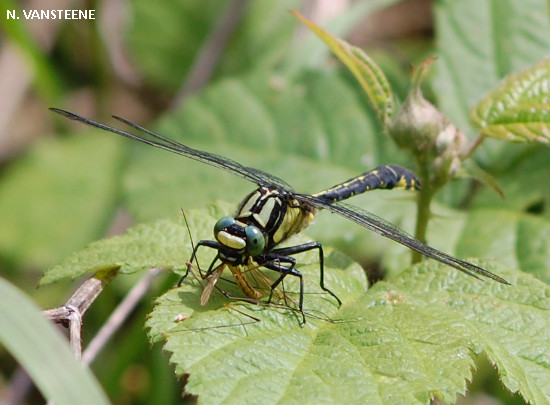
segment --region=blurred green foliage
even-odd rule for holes
[[[412,158],[392,144],[350,72],[334,62],[326,45],[309,34],[287,10],[300,8],[303,2],[243,2],[242,16],[220,54],[211,79],[181,107],[168,103],[177,95],[199,54],[229,9],[240,2],[218,1],[208,3],[170,0],[159,4],[141,0],[132,0],[112,26],[106,21],[116,13],[97,9],[95,21],[64,21],[50,51],[40,50],[21,21],[0,20],[5,40],[22,49],[34,71],[34,87],[45,110],[65,94],[57,107],[95,109],[105,122],[112,113],[139,121],[163,111],[154,128],[165,135],[276,174],[304,193],[318,191],[379,163],[411,164]],[[90,243],[105,236],[122,206],[135,222],[180,215],[178,209],[203,207],[216,198],[237,204],[252,186],[214,169],[133,144],[88,131],[82,134],[47,136],[4,164],[0,179],[0,266],[3,274],[45,307],[60,305],[73,287],[65,282],[34,290],[43,271]],[[387,41],[382,47],[366,50],[386,75],[398,99],[404,97],[410,62],[418,64],[428,55],[438,55],[427,91],[436,103],[471,140],[477,132],[469,119],[469,111],[508,74],[531,66],[550,53],[549,2],[542,0],[490,2],[441,0],[434,3],[434,35]],[[493,257],[506,266],[533,273],[546,283],[550,280],[550,230],[546,174],[550,169],[550,149],[538,144],[521,146],[489,139],[473,155],[476,164],[493,175],[507,197],[503,201],[493,190],[466,177],[447,186],[437,195],[427,239],[433,246],[462,257]],[[179,403],[181,387],[158,346],[151,350],[143,332],[143,318],[152,310],[149,302],[176,281],[168,276],[156,284],[135,315],[92,366],[114,404]],[[307,233],[326,244],[339,246],[367,267],[380,267],[394,277],[409,259],[408,251],[324,214]],[[398,196],[377,193],[360,197],[353,202],[411,231],[414,226],[412,203]],[[84,320],[84,346],[137,278],[120,278],[101,295]],[[356,6],[320,24],[332,33],[342,37],[373,10]],[[125,56],[136,76],[126,75],[116,61]],[[9,356],[3,352],[2,373],[8,377],[11,371]],[[512,399],[498,388],[491,391],[507,404]],[[377,1],[373,7],[385,7],[396,1]]]

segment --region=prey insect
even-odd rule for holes
[[[285,292],[272,289],[273,281],[259,269],[259,265],[253,262],[250,258],[246,264],[239,266],[229,266],[222,263],[212,270],[204,274],[202,277],[209,280],[202,292],[200,302],[202,306],[206,305],[218,281],[226,268],[227,267],[232,273],[236,283],[242,291],[247,295],[248,299],[243,300],[257,303],[264,295],[263,291],[269,291],[270,299],[275,299],[276,302],[285,301],[285,303],[293,300],[287,296]],[[226,293],[222,292],[222,294],[229,298],[235,298]],[[179,285],[187,276],[188,271],[180,281]]]
[[[302,274],[296,269],[296,260],[292,255],[317,249],[319,257],[320,287],[329,294],[341,305],[340,299],[324,284],[324,257],[321,243],[313,242],[282,248],[277,246],[308,226],[318,210],[324,209],[340,215],[370,230],[476,278],[483,276],[508,285],[506,280],[474,264],[442,252],[416,239],[382,218],[358,207],[342,203],[342,200],[375,188],[389,189],[393,188],[414,189],[419,187],[418,179],[407,169],[393,165],[381,166],[328,189],[312,195],[295,192],[285,181],[264,171],[242,165],[228,158],[191,148],[140,126],[121,117],[114,118],[142,133],[146,136],[136,135],[92,120],[64,110],[52,108],[51,110],[70,119],[205,163],[227,171],[256,184],[258,188],[246,197],[234,217],[223,217],[214,226],[214,240],[202,240],[196,246],[189,262],[193,262],[198,249],[204,247],[216,250],[216,255],[206,274],[210,276],[219,269],[214,265],[219,261],[221,266],[236,267],[247,265],[250,259],[258,265],[280,274],[273,283],[268,303],[273,298],[273,292],[287,275],[298,277],[300,283],[299,310],[302,314],[304,323],[303,300],[304,286]]]

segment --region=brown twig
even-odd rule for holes
[[[111,282],[118,272],[118,267],[99,271],[83,283],[67,301],[64,305],[54,309],[44,311],[45,316],[54,322],[61,324],[69,328],[69,338],[71,347],[77,359],[81,359],[81,328],[83,315],[101,292],[105,286]]]
[[[44,311],[45,316],[54,322],[69,328],[70,344],[75,356],[88,366],[125,321],[148,290],[152,280],[160,273],[161,269],[151,269],[132,289],[114,311],[105,324],[91,341],[84,353],[81,352],[81,331],[83,315],[105,287],[117,274],[119,268],[111,268],[97,273],[83,283],[67,301],[64,305],[54,309]],[[4,394],[0,399],[0,405],[8,404],[12,405],[22,403],[33,385],[29,376],[22,368],[18,368]]]
[[[69,328],[69,335],[70,345],[77,359],[81,359],[81,333],[82,319],[84,314],[108,283],[109,284],[119,271],[117,267],[96,272],[91,278],[90,278],[83,283],[67,301],[67,302],[60,307],[44,311],[44,315],[52,321]],[[0,405],[8,404],[13,405],[18,404],[23,402],[33,386],[32,381],[27,373],[20,366],[14,373],[10,383],[0,399]]]

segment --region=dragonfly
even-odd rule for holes
[[[334,297],[341,306],[341,301],[333,292],[324,285],[324,253],[321,243],[314,242],[283,248],[275,248],[280,244],[307,227],[316,214],[317,208],[295,198],[289,192],[290,186],[286,185],[284,190],[270,186],[262,185],[250,194],[243,200],[234,217],[222,217],[213,228],[216,241],[202,240],[194,247],[190,262],[195,260],[199,247],[203,246],[218,250],[218,255],[211,263],[205,275],[209,280],[201,296],[201,305],[206,305],[212,290],[226,267],[233,275],[238,286],[254,302],[263,297],[263,293],[252,286],[247,277],[254,278],[257,286],[268,287],[270,292],[268,303],[273,299],[277,287],[283,280],[289,274],[300,278],[300,301],[298,305],[301,312],[303,303],[303,281],[301,273],[295,268],[296,262],[292,255],[318,249],[320,268],[320,287]],[[377,189],[403,189],[410,190],[419,189],[420,182],[410,170],[396,165],[385,165],[366,172],[311,196],[336,202],[367,191]],[[281,276],[275,281],[265,282],[267,276],[257,269],[260,266],[279,272]],[[283,292],[282,296],[286,301],[287,297]],[[214,267],[218,260],[222,263]]]
[[[396,165],[381,166],[315,194],[297,193],[282,179],[265,171],[243,165],[229,158],[192,148],[150,130],[119,116],[112,117],[143,135],[139,135],[110,126],[62,109],[49,108],[54,112],[72,120],[109,132],[219,168],[256,184],[258,188],[249,194],[240,205],[235,216],[221,218],[214,226],[214,240],[203,240],[198,242],[188,263],[192,263],[201,247],[210,248],[217,252],[204,277],[214,276],[213,280],[219,277],[224,267],[228,267],[234,275],[240,273],[239,267],[260,266],[280,274],[271,285],[270,302],[276,289],[286,276],[291,275],[298,278],[300,284],[298,308],[305,322],[303,307],[304,283],[302,275],[296,267],[294,255],[316,249],[319,255],[320,283],[321,289],[332,296],[340,306],[342,301],[324,284],[324,255],[321,243],[316,241],[293,246],[277,247],[282,243],[308,226],[318,211],[323,209],[339,215],[370,230],[477,279],[483,276],[504,284],[511,284],[496,274],[465,260],[460,259],[425,244],[389,222],[364,209],[341,201],[375,188],[388,189],[396,188],[409,189],[419,189],[421,183],[410,170]],[[246,295],[257,298],[259,292],[243,281],[239,286]],[[240,284],[244,277],[237,277]],[[202,300],[208,300],[205,295]]]

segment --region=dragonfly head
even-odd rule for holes
[[[233,251],[241,255],[244,253],[249,256],[256,256],[262,253],[265,247],[265,238],[261,230],[257,227],[253,225],[248,225],[237,221],[232,217],[223,217],[214,225],[214,236],[216,240],[228,250]]]

